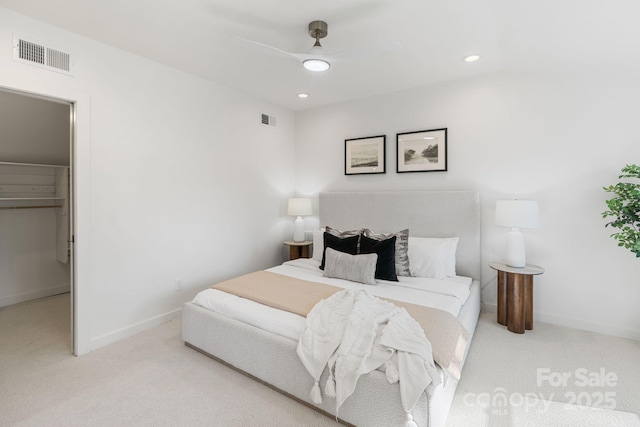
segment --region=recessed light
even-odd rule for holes
[[[469,55],[463,58],[464,61],[467,62],[474,62],[479,60],[480,58],[480,56],[475,54],[471,55]]]
[[[302,99],[308,98],[309,96],[309,94],[305,93],[298,93],[297,96]]]

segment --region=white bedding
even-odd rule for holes
[[[377,286],[366,285],[339,279],[323,277],[318,261],[311,259],[297,259],[269,269],[267,271],[290,276],[305,280],[319,282],[347,289],[364,289],[377,296],[440,309],[448,312],[457,317],[462,306],[469,297],[472,279],[460,276],[452,277],[442,280],[412,277],[399,277],[399,282],[393,282],[377,280]],[[214,289],[207,289],[197,294],[192,303],[262,329],[297,341],[305,327],[306,319],[301,316],[270,307]]]

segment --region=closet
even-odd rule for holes
[[[0,210],[0,307],[21,303],[49,296],[71,292],[72,264],[70,256],[70,217],[72,206],[70,194],[70,159],[71,139],[70,104],[20,93],[0,90]]]
[[[2,282],[0,286],[0,306],[8,305],[70,291],[68,268],[69,258],[69,168],[65,166],[4,162],[0,162],[0,248],[2,248],[0,263]]]
[[[69,234],[68,211],[69,205],[68,201],[69,189],[69,167],[60,165],[52,165],[4,162],[0,161],[0,210],[43,209],[54,209],[56,217],[56,257],[59,262],[68,263],[69,254],[68,244]]]

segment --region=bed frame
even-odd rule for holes
[[[335,414],[335,400],[326,397],[320,405],[313,404],[308,396],[314,382],[296,355],[297,341],[282,337],[187,302],[183,308],[182,335],[185,344],[333,418],[337,415],[343,424],[361,426],[403,426],[407,417],[401,404],[398,384],[389,385],[383,372],[375,371],[361,377],[354,393],[341,407],[339,414]],[[377,232],[390,232],[408,228],[413,237],[460,237],[456,260],[457,273],[473,278],[472,296],[462,309],[460,319],[473,334],[480,312],[480,226],[478,193],[469,191],[414,191],[400,192],[320,193],[320,226],[328,225],[340,229],[369,228]],[[429,386],[412,413],[417,425],[423,427],[443,427],[458,383],[450,377],[444,386]],[[326,382],[326,370],[319,383]]]

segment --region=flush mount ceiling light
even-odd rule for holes
[[[462,59],[466,62],[474,62],[479,60],[480,58],[480,56],[476,54],[473,54],[471,55],[466,56]]]
[[[297,96],[302,99],[305,99],[309,97],[309,94],[305,93],[299,93]]]

